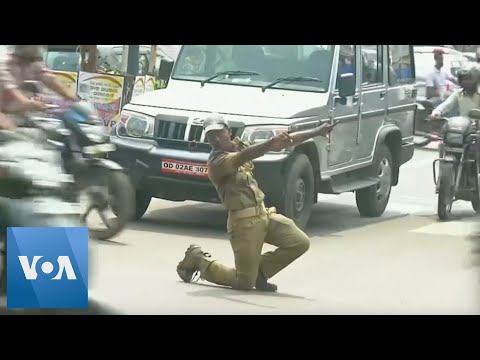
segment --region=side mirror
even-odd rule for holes
[[[450,70],[451,74],[453,75],[451,76],[457,77],[458,75],[458,68],[454,67],[453,66]]]
[[[354,74],[352,73],[346,73],[341,75],[340,75],[338,79],[339,82],[338,87],[339,91],[339,95],[341,98],[345,98],[350,96],[354,96],[356,91],[356,79]]]
[[[474,119],[476,120],[480,120],[480,109],[472,109],[469,113],[468,115],[469,117]]]

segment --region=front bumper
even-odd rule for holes
[[[117,148],[116,152],[110,154],[109,158],[124,167],[138,191],[145,191],[157,198],[175,201],[191,200],[196,201],[218,203],[219,199],[215,189],[207,177],[166,173],[162,171],[162,159],[168,159],[196,163],[205,165],[208,161],[209,153],[197,151],[193,151],[159,147],[157,143],[152,140],[131,139],[116,136],[112,136],[110,140]],[[283,154],[268,154],[254,161],[255,167],[255,177],[267,197],[277,197],[285,191],[285,178],[284,174],[285,164],[291,154],[285,153]]]

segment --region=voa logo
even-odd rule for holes
[[[62,280],[64,273],[67,280],[76,280],[77,278],[69,257],[67,256],[58,256],[57,261],[58,266],[58,270],[55,276],[50,280]],[[18,256],[24,275],[27,280],[36,280],[38,276],[37,270],[39,261],[44,256],[34,256],[30,263],[27,256]],[[46,275],[49,275],[53,273],[56,267],[49,261],[45,261],[39,266],[42,273]]]

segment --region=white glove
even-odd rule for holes
[[[432,112],[430,117],[433,118],[437,118],[441,117],[442,113],[440,110],[436,109],[435,108]]]

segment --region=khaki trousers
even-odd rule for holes
[[[310,244],[308,236],[290,219],[270,211],[268,213],[253,217],[229,221],[230,241],[234,252],[235,268],[228,267],[215,260],[208,258],[203,259],[200,268],[202,278],[213,283],[242,290],[250,290],[254,288],[259,270],[268,278],[272,277],[307,251]],[[278,248],[274,251],[261,254],[265,242]]]

